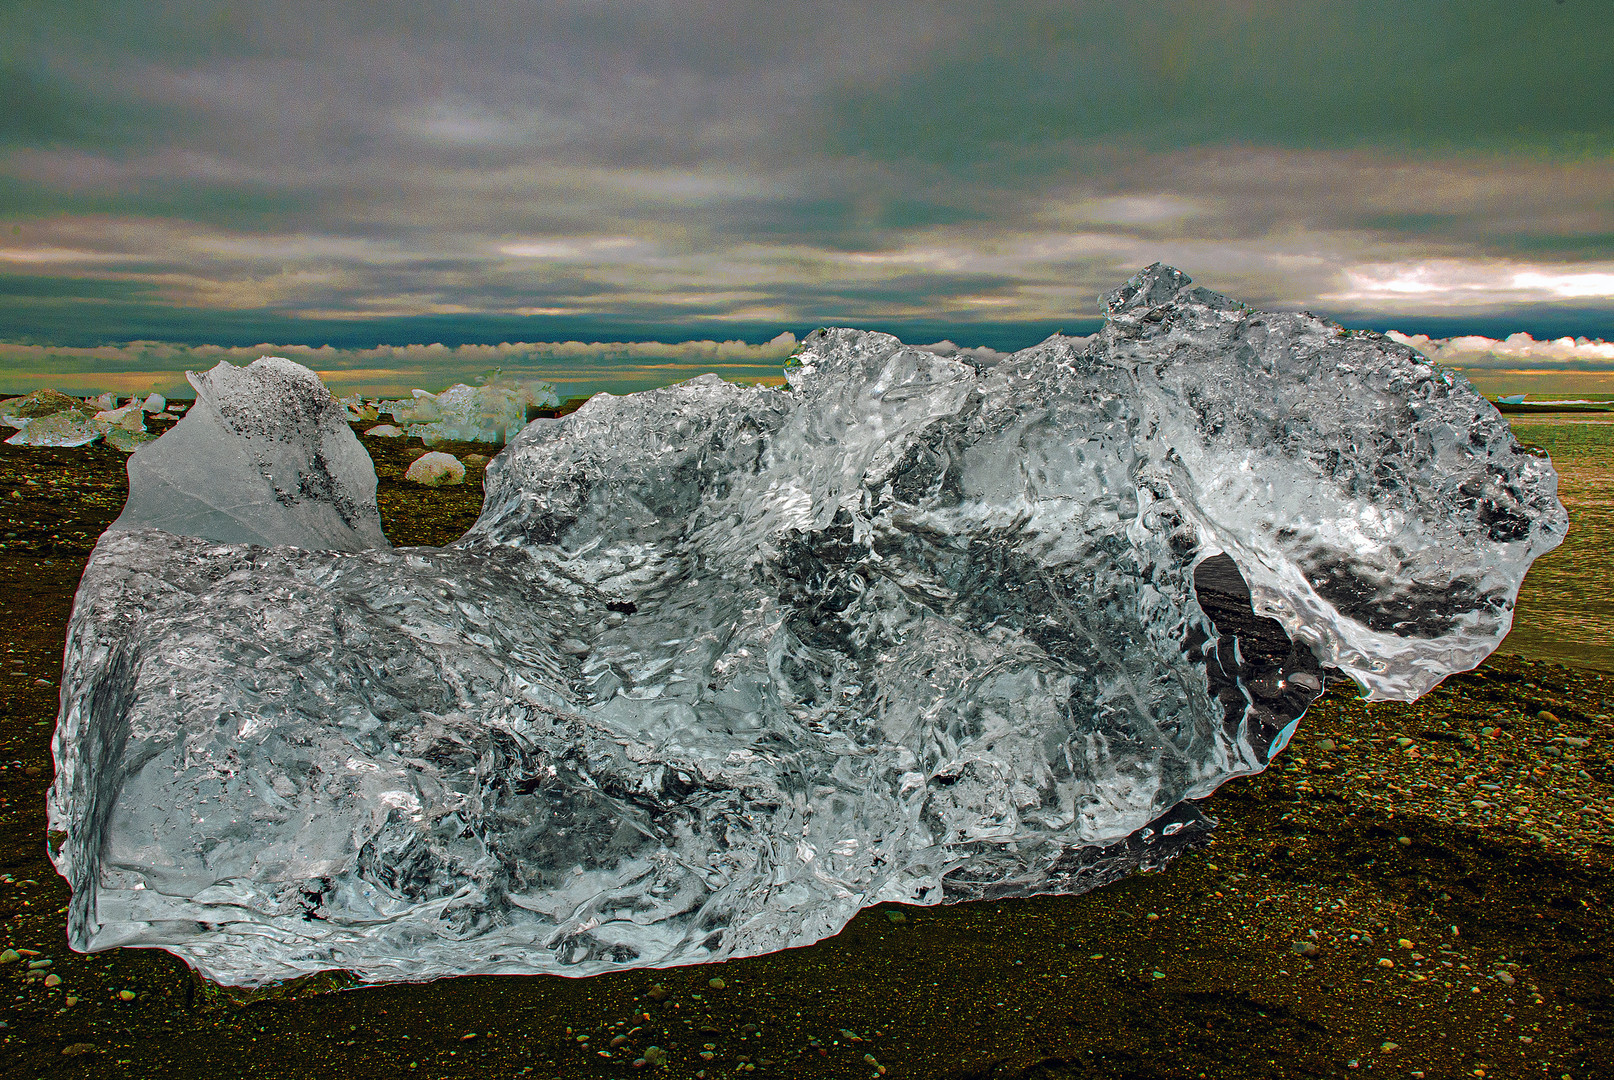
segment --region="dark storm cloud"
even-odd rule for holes
[[[1167,7],[1089,3],[492,3],[267,3],[7,3],[0,14],[0,333],[121,340],[211,314],[220,328],[366,320],[395,329],[414,319],[533,319],[550,327],[643,324],[646,333],[725,322],[758,339],[832,319],[960,325],[1067,323],[1096,315],[1095,297],[1156,258],[1242,299],[1374,318],[1489,317],[1559,305],[1597,322],[1614,304],[1614,181],[1607,4],[1178,3]]]

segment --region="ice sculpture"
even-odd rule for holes
[[[108,532],[153,529],[220,542],[352,551],[388,546],[379,522],[374,465],[345,420],[343,411],[312,371],[284,358],[263,357],[242,370],[222,361],[208,373],[186,373],[197,394],[196,405],[161,438],[135,451],[128,464],[130,494],[124,510]]]
[[[1109,296],[1106,327],[1091,341],[1056,336],[1012,356],[941,357],[883,334],[825,329],[808,337],[783,390],[729,385],[714,376],[626,397],[598,395],[571,416],[533,422],[488,466],[482,518],[446,549],[315,550],[184,534],[188,519],[130,512],[101,540],[83,578],[69,632],[50,806],[50,854],[73,887],[68,936],[76,949],[161,945],[220,983],[258,984],[333,967],[379,982],[475,972],[591,973],[767,952],[833,935],[861,906],[1082,891],[1166,859],[1209,827],[1194,805],[1231,777],[1260,770],[1287,739],[1332,666],[1379,698],[1412,698],[1497,646],[1527,565],[1562,540],[1567,524],[1550,464],[1519,449],[1500,415],[1462,380],[1379,335],[1351,333],[1309,315],[1255,313],[1157,264]],[[220,369],[196,383],[222,476],[237,475],[213,388],[243,377]],[[310,455],[319,407],[254,417]],[[297,500],[266,505],[258,534],[273,538],[314,521]],[[352,531],[331,513],[324,547],[351,548]],[[197,470],[175,495],[219,483]]]

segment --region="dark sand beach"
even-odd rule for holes
[[[841,935],[808,948],[716,965],[591,978],[479,977],[346,990],[339,974],[248,996],[203,985],[175,958],[151,949],[83,956],[67,950],[62,919],[68,892],[44,855],[44,808],[66,620],[83,561],[124,502],[124,454],[97,444],[77,449],[0,448],[0,597],[5,655],[0,687],[0,949],[0,992],[0,1077],[665,1077],[680,1080],[739,1076],[973,1078],[1136,1077],[1614,1077],[1614,766],[1609,757],[1614,674],[1500,653],[1412,705],[1360,703],[1351,684],[1331,686],[1272,769],[1227,785],[1204,805],[1220,823],[1210,844],[1168,867],[1082,896],[863,912]],[[481,508],[480,469],[461,487],[427,491],[401,480],[418,441],[364,439],[379,468],[382,521],[394,544],[441,544],[461,534]]]

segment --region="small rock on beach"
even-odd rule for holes
[[[411,464],[405,474],[405,479],[431,487],[451,486],[465,483],[465,468],[457,458],[450,454],[435,451],[426,453]]]

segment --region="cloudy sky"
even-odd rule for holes
[[[0,2],[0,340],[33,350],[0,352],[14,371],[67,363],[60,349],[148,341],[242,347],[267,342],[354,349],[434,343],[744,340],[754,346],[825,323],[891,329],[909,340],[1020,347],[1056,330],[1091,332],[1100,294],[1156,259],[1255,306],[1312,309],[1350,324],[1422,334],[1614,338],[1614,9],[1606,0],[1171,3],[1047,2],[466,2],[46,3]],[[134,352],[106,352],[98,370],[112,374]],[[342,352],[350,369],[375,360]]]

